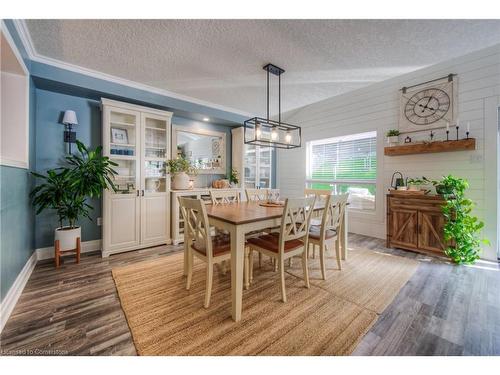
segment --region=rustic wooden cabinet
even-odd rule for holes
[[[387,194],[387,246],[422,252],[444,254],[445,244],[443,237],[443,228],[445,224],[445,219],[442,213],[442,207],[444,200],[439,196],[415,195]]]

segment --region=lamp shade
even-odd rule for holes
[[[72,110],[67,110],[64,112],[63,121],[62,119],[63,124],[73,125],[77,125],[78,123],[76,113]]]

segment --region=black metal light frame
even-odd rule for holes
[[[301,127],[281,122],[281,75],[286,71],[272,64],[266,64],[263,68],[267,73],[267,118],[255,117],[244,121],[244,143],[253,145],[271,147],[283,149],[292,149],[301,147],[301,143],[302,139],[301,134]],[[278,122],[269,118],[269,90],[270,86],[269,81],[271,73],[278,76]],[[281,142],[277,140],[263,138],[258,136],[256,130],[259,125],[262,134],[266,128],[270,131],[283,131],[290,135],[292,141],[288,142]],[[298,132],[298,144],[292,143],[293,139],[292,132]],[[247,137],[247,133],[251,130],[253,130],[253,134],[251,137]]]

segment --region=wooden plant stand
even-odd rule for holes
[[[65,250],[64,251],[60,250],[60,241],[56,240],[54,245],[55,253],[55,264],[56,268],[59,268],[60,264],[60,260],[63,255],[70,253],[75,253],[76,255],[76,263],[78,264],[80,263],[81,245],[81,241],[80,237],[77,237],[76,243],[76,247],[75,249]]]

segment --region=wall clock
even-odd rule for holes
[[[401,88],[400,107],[399,129],[401,133],[422,131],[446,127],[446,124],[454,125],[456,120],[457,88],[457,79],[456,75],[451,74],[447,76],[408,87]]]

